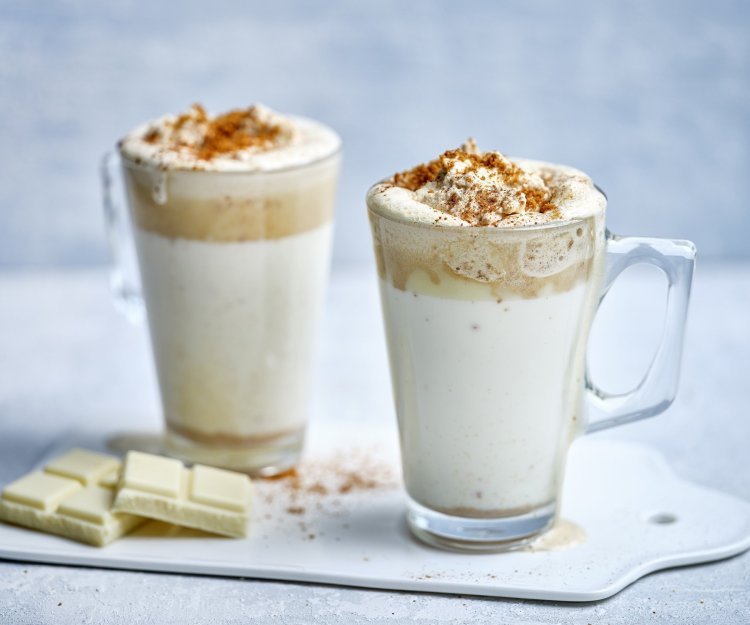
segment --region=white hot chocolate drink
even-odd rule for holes
[[[329,262],[334,200],[339,164],[340,139],[332,130],[312,120],[282,116],[259,105],[213,117],[197,104],[180,116],[169,115],[135,129],[119,143],[137,247],[143,287],[166,424],[168,451],[190,460],[267,474],[284,470],[297,461],[310,402],[313,356]]]
[[[416,506],[451,516],[473,519],[517,517],[554,508],[569,443],[582,426],[581,410],[587,336],[601,288],[605,253],[604,219],[606,200],[585,174],[572,168],[533,161],[507,158],[496,152],[481,152],[472,142],[372,187],[367,196],[379,275],[407,493]]]

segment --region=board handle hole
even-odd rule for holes
[[[668,512],[659,512],[650,515],[646,519],[648,523],[659,525],[667,525],[675,523],[678,519],[676,515]]]

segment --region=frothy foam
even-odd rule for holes
[[[260,104],[214,116],[208,114],[201,106],[197,104],[181,115],[167,115],[132,130],[120,143],[121,154],[137,164],[144,164],[166,170],[251,171],[269,171],[303,165],[331,155],[340,148],[340,139],[332,129],[310,119],[283,116]]]
[[[370,213],[379,275],[398,289],[454,299],[497,300],[538,297],[546,293],[566,291],[590,277],[603,235],[603,220],[594,217],[570,223],[561,222],[559,227],[542,229],[476,228],[428,228],[421,224],[408,224],[392,221]]]
[[[480,152],[471,139],[459,149],[447,151],[434,160],[396,175],[371,189],[367,200],[373,208],[384,216],[406,221],[444,226],[470,226],[515,227],[530,226],[593,216],[603,211],[606,201],[587,175],[573,168],[523,159],[511,159],[498,152]]]

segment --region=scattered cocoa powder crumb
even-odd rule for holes
[[[380,464],[365,456],[348,455],[350,456],[337,455],[325,461],[302,463],[299,467],[284,474],[262,479],[282,483],[285,491],[293,497],[305,496],[314,498],[317,496],[324,497],[334,492],[340,494],[378,489],[395,485],[396,477],[391,466]]]
[[[324,495],[328,494],[328,489],[323,485],[319,483],[314,484],[309,487],[309,492],[317,494]]]
[[[367,478],[355,473],[350,473],[346,476],[346,480],[339,486],[338,491],[341,494],[349,493],[354,490],[371,490],[379,487],[379,482],[373,479]]]
[[[356,449],[337,452],[325,458],[304,460],[298,467],[283,474],[256,480],[258,497],[275,512],[270,519],[266,513],[265,520],[283,522],[284,518],[290,519],[296,517],[300,519],[296,524],[303,536],[307,536],[316,526],[316,521],[321,515],[334,517],[346,514],[346,498],[376,490],[395,488],[399,485],[398,473],[394,465],[381,459],[365,450]],[[350,525],[344,522],[343,529],[347,529]]]
[[[261,479],[265,481],[272,481],[288,479],[296,476],[296,468],[292,467],[292,468],[277,474],[269,476],[263,476]]]
[[[324,536],[320,524],[323,519],[339,518],[338,526],[345,531],[352,527],[347,519],[350,509],[358,500],[352,498],[365,496],[371,492],[396,488],[400,485],[399,474],[395,463],[380,456],[369,449],[354,448],[335,452],[327,456],[303,460],[296,468],[279,475],[259,478],[254,481],[258,498],[267,506],[263,522],[281,526],[298,533],[301,540],[314,540]],[[334,536],[331,540],[340,541],[341,537]]]
[[[155,128],[150,130],[144,135],[143,140],[147,143],[152,144],[156,142],[161,136],[161,132]]]

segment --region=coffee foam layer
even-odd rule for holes
[[[235,172],[164,170],[124,161],[124,177],[133,219],[140,229],[171,238],[217,242],[237,242],[280,238],[311,230],[332,221],[340,155],[335,154],[329,158],[302,167],[270,172]]]
[[[194,105],[187,112],[180,115],[167,115],[133,129],[119,143],[121,154],[132,162],[165,170],[201,170],[225,172],[248,171],[271,171],[304,165],[332,155],[340,149],[341,141],[335,132],[323,124],[304,118],[281,115],[260,104],[215,116],[208,115],[200,105]]]
[[[454,299],[468,299],[475,300],[537,297],[547,292],[563,292],[588,279],[600,266],[604,239],[603,220],[595,217],[543,228],[517,229],[427,227],[422,224],[406,224],[386,219],[370,212],[379,275],[398,289]]]

